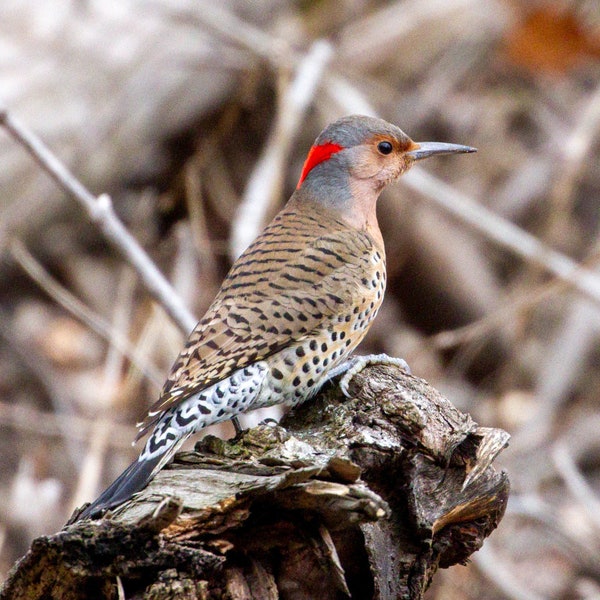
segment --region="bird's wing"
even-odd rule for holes
[[[341,306],[353,306],[353,298],[368,284],[363,278],[375,243],[369,235],[336,221],[334,227],[321,219],[318,223],[307,222],[308,216],[298,215],[285,218],[283,224],[274,221],[233,266],[211,306],[190,335],[185,347],[173,366],[160,397],[141,426],[138,439],[157,422],[162,413],[189,396],[222,380],[238,369],[267,357],[293,342],[305,337],[339,312]],[[305,231],[309,226],[313,234],[310,238]]]

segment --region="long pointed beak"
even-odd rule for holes
[[[416,143],[417,149],[407,152],[406,155],[416,161],[424,159],[434,155],[461,153],[472,153],[477,151],[477,149],[472,147],[461,145],[448,143],[434,142],[421,142]]]

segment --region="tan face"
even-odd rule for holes
[[[383,134],[374,136],[365,143],[346,150],[351,155],[350,166],[350,175],[361,180],[371,180],[375,189],[380,189],[398,177],[408,169],[414,161],[405,154],[420,147],[410,139],[399,140],[395,137]]]

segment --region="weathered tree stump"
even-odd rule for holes
[[[13,569],[1,593],[2,599],[87,599],[91,598],[283,600],[334,598],[420,599],[438,568],[465,562],[497,525],[504,512],[509,489],[506,473],[497,473],[490,464],[507,443],[508,435],[501,430],[478,427],[468,415],[463,415],[426,382],[391,366],[370,366],[351,381],[352,400],[344,398],[336,386],[329,386],[319,397],[287,416],[280,426],[261,425],[228,442],[209,436],[198,444],[195,452],[179,454],[174,464],[162,471],[144,491],[99,522],[76,522],[55,535],[35,539],[30,550]]]

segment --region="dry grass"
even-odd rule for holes
[[[506,518],[470,565],[439,573],[428,598],[591,598],[600,596],[600,458],[598,394],[600,383],[600,235],[600,18],[595,1],[478,2],[474,0],[345,1],[224,3],[160,0],[143,5],[111,1],[99,5],[52,0],[46,9],[15,3],[10,16],[0,21],[0,42],[13,51],[0,60],[0,88],[11,115],[40,135],[93,193],[110,193],[117,214],[170,281],[178,298],[197,316],[208,306],[232,259],[292,192],[307,148],[326,122],[353,112],[379,114],[416,138],[476,145],[478,155],[432,160],[387,191],[379,204],[391,278],[385,305],[362,348],[404,357],[417,375],[426,378],[482,425],[505,427],[514,437],[500,464],[510,475],[513,491]],[[183,333],[154,302],[144,282],[74,202],[58,188],[8,135],[0,136],[0,249],[0,430],[0,574],[5,572],[35,536],[61,528],[74,505],[93,496],[133,458],[133,425],[151,403],[183,341]]]

